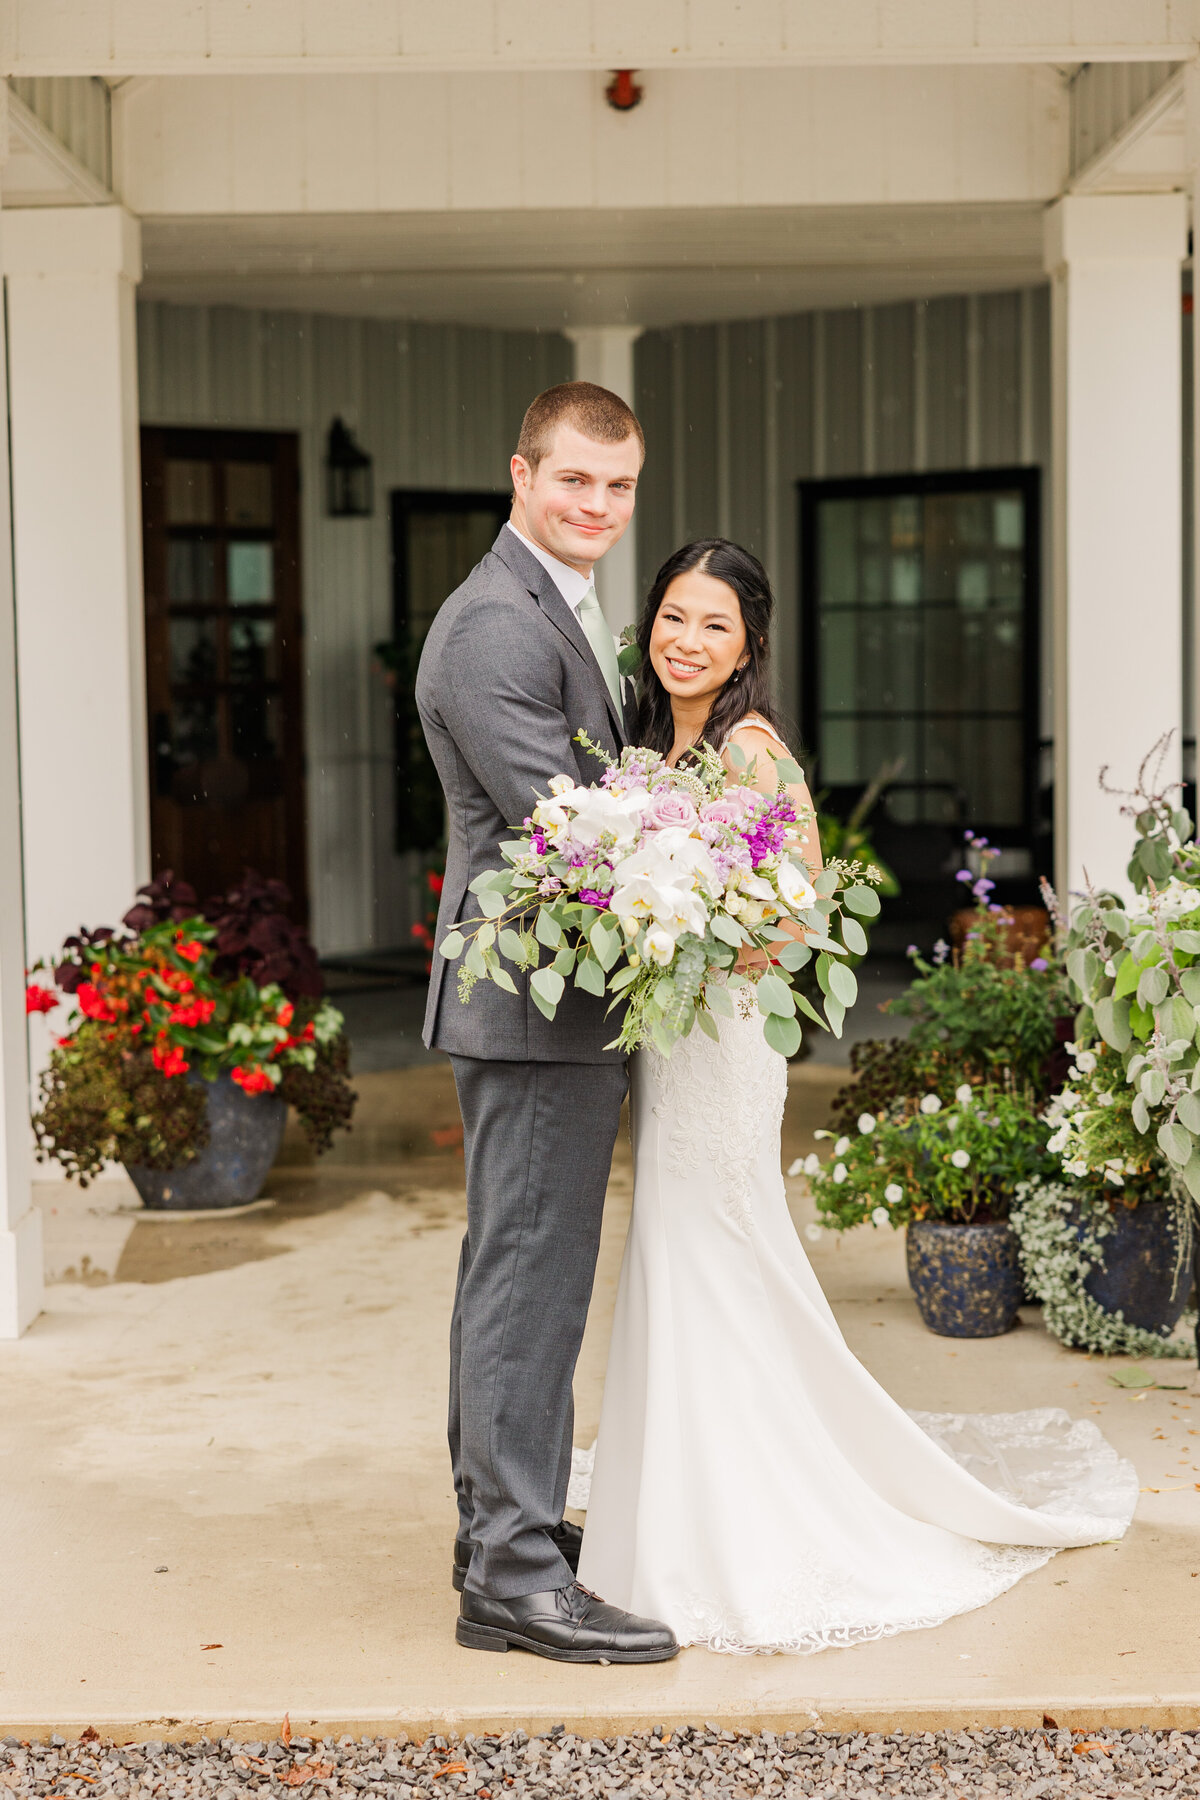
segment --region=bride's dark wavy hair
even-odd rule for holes
[[[650,660],[650,642],[655,620],[670,584],[680,575],[694,570],[727,584],[736,595],[746,633],[747,664],[713,698],[702,738],[718,747],[746,714],[757,712],[785,736],[784,725],[772,701],[770,687],[770,631],[775,601],[766,571],[756,557],[742,547],[722,537],[696,540],[673,553],[661,566],[650,589],[637,628],[636,639],[642,658],[636,742],[666,756],[673,747],[675,733],[670,699]]]

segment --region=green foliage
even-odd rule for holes
[[[37,1160],[57,1159],[65,1175],[86,1188],[108,1163],[130,1163],[156,1169],[174,1168],[191,1161],[208,1142],[205,1090],[197,1084],[165,1077],[152,1063],[149,1047],[136,1051],[95,1027],[85,1026],[71,1048],[55,1047],[40,1080],[40,1107],[33,1119]]]
[[[958,1053],[914,1043],[910,1039],[892,1038],[859,1041],[851,1048],[849,1061],[852,1078],[836,1092],[830,1107],[829,1124],[837,1135],[851,1130],[861,1113],[883,1114],[905,1096],[921,1097],[923,1093],[945,1091],[962,1081],[967,1074]]]
[[[828,1163],[813,1155],[803,1166],[811,1178],[820,1221],[838,1231],[866,1222],[897,1227],[925,1217],[963,1223],[1007,1217],[1017,1183],[1053,1169],[1045,1148],[1045,1133],[1031,1092],[1008,1085],[973,1087],[964,1081],[947,1101],[934,1092],[906,1097],[882,1115],[862,1112],[853,1131],[837,1136]]]
[[[919,974],[905,994],[886,1003],[887,1013],[913,1020],[908,1042],[914,1049],[940,1053],[953,1061],[967,1074],[996,1080],[1007,1072],[1017,1084],[1046,1092],[1046,1064],[1056,1045],[1056,1019],[1072,1010],[1067,985],[1057,963],[1036,969],[1011,955],[1007,942],[1008,915],[980,905],[960,951],[940,962],[912,957]]]

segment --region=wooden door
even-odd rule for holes
[[[153,866],[156,873],[171,868],[206,898],[227,888],[249,868],[288,883],[298,920],[307,912],[304,769],[301,706],[301,623],[298,444],[295,434],[148,428],[142,432],[144,558]]]

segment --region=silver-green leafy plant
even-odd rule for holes
[[[1018,1240],[1022,1271],[1029,1290],[1042,1302],[1045,1327],[1066,1346],[1104,1355],[1187,1357],[1193,1352],[1189,1342],[1169,1333],[1154,1333],[1125,1321],[1122,1311],[1108,1312],[1087,1292],[1085,1284],[1093,1270],[1105,1264],[1105,1241],[1115,1229],[1118,1213],[1106,1195],[1089,1193],[1085,1187],[1036,1178],[1019,1184],[1010,1222]],[[1177,1256],[1186,1257],[1191,1244],[1189,1200],[1172,1195]]]

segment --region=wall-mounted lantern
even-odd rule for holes
[[[357,443],[353,434],[340,417],[335,417],[329,430],[326,455],[327,513],[332,518],[351,518],[370,517],[373,512],[373,460]]]

